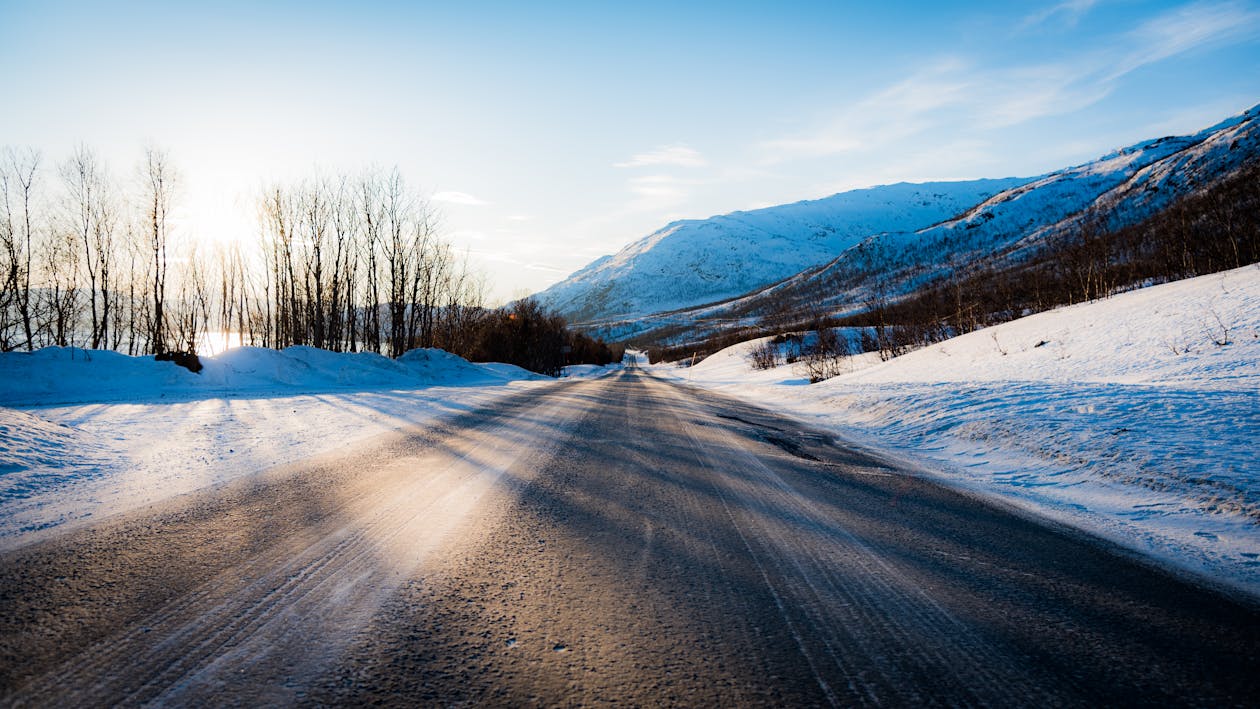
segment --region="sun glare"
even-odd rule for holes
[[[239,185],[217,180],[189,182],[181,196],[180,217],[175,226],[182,232],[180,236],[194,241],[199,249],[225,247],[237,244],[245,247],[252,242],[257,230],[255,214],[252,203]]]
[[[217,330],[202,334],[197,344],[196,353],[202,357],[211,357],[220,354],[233,347],[240,347],[246,344],[240,333]]]

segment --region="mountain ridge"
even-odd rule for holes
[[[1132,222],[1260,158],[1260,104],[1191,135],[1148,139],[1112,151],[1097,159],[1034,177],[949,183],[898,183],[747,212],[674,222],[612,255],[602,257],[538,295],[543,303],[604,336],[617,339],[684,322],[688,311],[693,318],[725,320],[764,309],[771,292],[797,288],[805,281],[842,283],[850,272],[869,275],[878,269],[911,280],[989,258],[1013,255],[1080,226],[1083,219],[1105,213],[1113,221]],[[709,245],[703,238],[705,230],[740,223],[752,214],[754,222],[799,210],[801,205],[813,205],[814,230],[845,235],[828,243],[837,250],[788,274],[768,269],[751,274],[762,279],[739,293],[729,292],[750,283],[750,277],[727,279],[727,289],[693,286],[708,274],[686,269]],[[852,211],[819,209],[820,202],[877,203],[896,211],[895,200],[951,192],[964,196],[970,188],[976,199],[969,204],[937,204],[936,215],[954,210],[937,220],[924,219],[932,210],[910,210],[911,216],[881,221],[879,214],[863,214],[865,221],[852,218]],[[793,239],[808,246],[810,234],[798,230],[747,241],[744,258],[755,263],[774,256],[767,249],[793,249]],[[653,271],[650,256],[672,237],[672,272]],[[830,305],[859,302],[863,295],[855,282],[836,289]],[[797,248],[798,263],[815,257],[820,251]],[[745,264],[727,260],[733,271],[744,277]],[[799,227],[805,219],[778,219],[780,224]],[[1002,188],[986,195],[979,187]],[[931,223],[913,223],[915,217]]]
[[[755,210],[738,211],[702,219],[677,220],[611,254],[602,256],[536,296],[543,305],[577,321],[610,317],[642,315],[734,297],[786,278],[827,259],[872,233],[922,227],[951,218],[983,196],[991,195],[1030,178],[1000,178],[973,181],[893,184],[848,191],[816,200],[806,200]]]

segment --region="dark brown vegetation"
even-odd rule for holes
[[[525,299],[514,303],[511,307],[482,313],[475,334],[474,344],[466,356],[474,361],[509,362],[533,371],[553,376],[559,375],[563,366],[571,364],[590,364],[605,365],[620,361],[624,354],[624,347],[614,347],[568,328],[563,318],[545,310],[533,299]]]

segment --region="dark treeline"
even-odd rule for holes
[[[259,197],[259,237],[255,243],[199,243],[174,227],[172,216],[180,195],[180,178],[163,152],[148,149],[130,177],[118,178],[88,149],[80,146],[68,160],[50,168],[36,151],[6,150],[0,157],[0,351],[63,345],[113,349],[130,354],[196,352],[214,332],[219,342],[277,348],[300,344],[343,352],[371,351],[395,357],[417,347],[437,347],[471,359],[505,361],[552,375],[568,363],[607,363],[621,356],[603,343],[570,331],[563,321],[526,300],[505,310],[485,307],[485,283],[439,234],[435,213],[421,196],[410,190],[397,170],[314,179],[266,188]]]
[[[576,331],[568,329],[563,318],[545,311],[535,300],[528,299],[515,302],[508,308],[485,313],[477,330],[476,343],[467,358],[477,361],[510,362],[534,371],[554,376],[559,374],[562,367],[569,364],[592,364],[603,365],[620,361],[624,355],[624,346],[612,346]]]
[[[757,337],[848,326],[861,333],[858,350],[878,353],[885,359],[955,336],[1059,306],[1090,301],[1133,288],[1192,277],[1260,262],[1260,165],[1252,163],[1207,188],[1178,199],[1157,213],[1128,226],[1106,209],[1097,208],[1079,216],[1071,226],[1034,249],[990,255],[966,267],[956,267],[901,296],[905,284],[873,248],[867,261],[847,269],[831,285],[836,290],[848,290],[860,283],[866,296],[844,317],[828,317],[796,302],[828,302],[827,281],[815,282],[816,291],[772,304],[760,327],[721,332],[698,342],[648,349],[652,361],[694,362],[729,345]],[[848,356],[852,350],[846,346],[832,350],[835,357]],[[758,353],[759,361],[775,362],[769,351]]]

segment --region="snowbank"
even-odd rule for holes
[[[227,394],[236,395],[403,389],[440,384],[444,386],[481,386],[519,380],[536,380],[544,377],[508,364],[475,364],[441,350],[425,349],[411,350],[395,361],[375,353],[336,353],[297,345],[281,351],[252,347],[233,348],[213,357],[201,358],[205,369],[195,374],[170,362],[155,362],[152,357],[131,357],[114,352],[68,348],[46,348],[30,353],[18,352],[0,353],[0,406],[40,406],[62,403],[137,401],[153,399],[190,399]]]
[[[94,519],[336,449],[352,446],[362,439],[467,411],[550,379],[507,364],[474,364],[440,350],[414,350],[395,360],[369,353],[337,354],[306,347],[292,347],[280,352],[258,348],[238,348],[202,360],[206,368],[197,375],[172,363],[102,351],[50,348],[31,353],[0,353],[0,549],[34,540],[42,531]]]
[[[789,366],[763,371],[751,370],[748,354],[757,342],[745,343],[714,355],[689,370],[659,365],[653,371],[758,402],[906,457],[955,484],[992,495],[1101,535],[1149,555],[1260,595],[1260,364],[1260,266],[1130,292],[1103,301],[1058,309],[973,333],[882,363],[872,354],[853,359],[852,372],[813,386]]]

